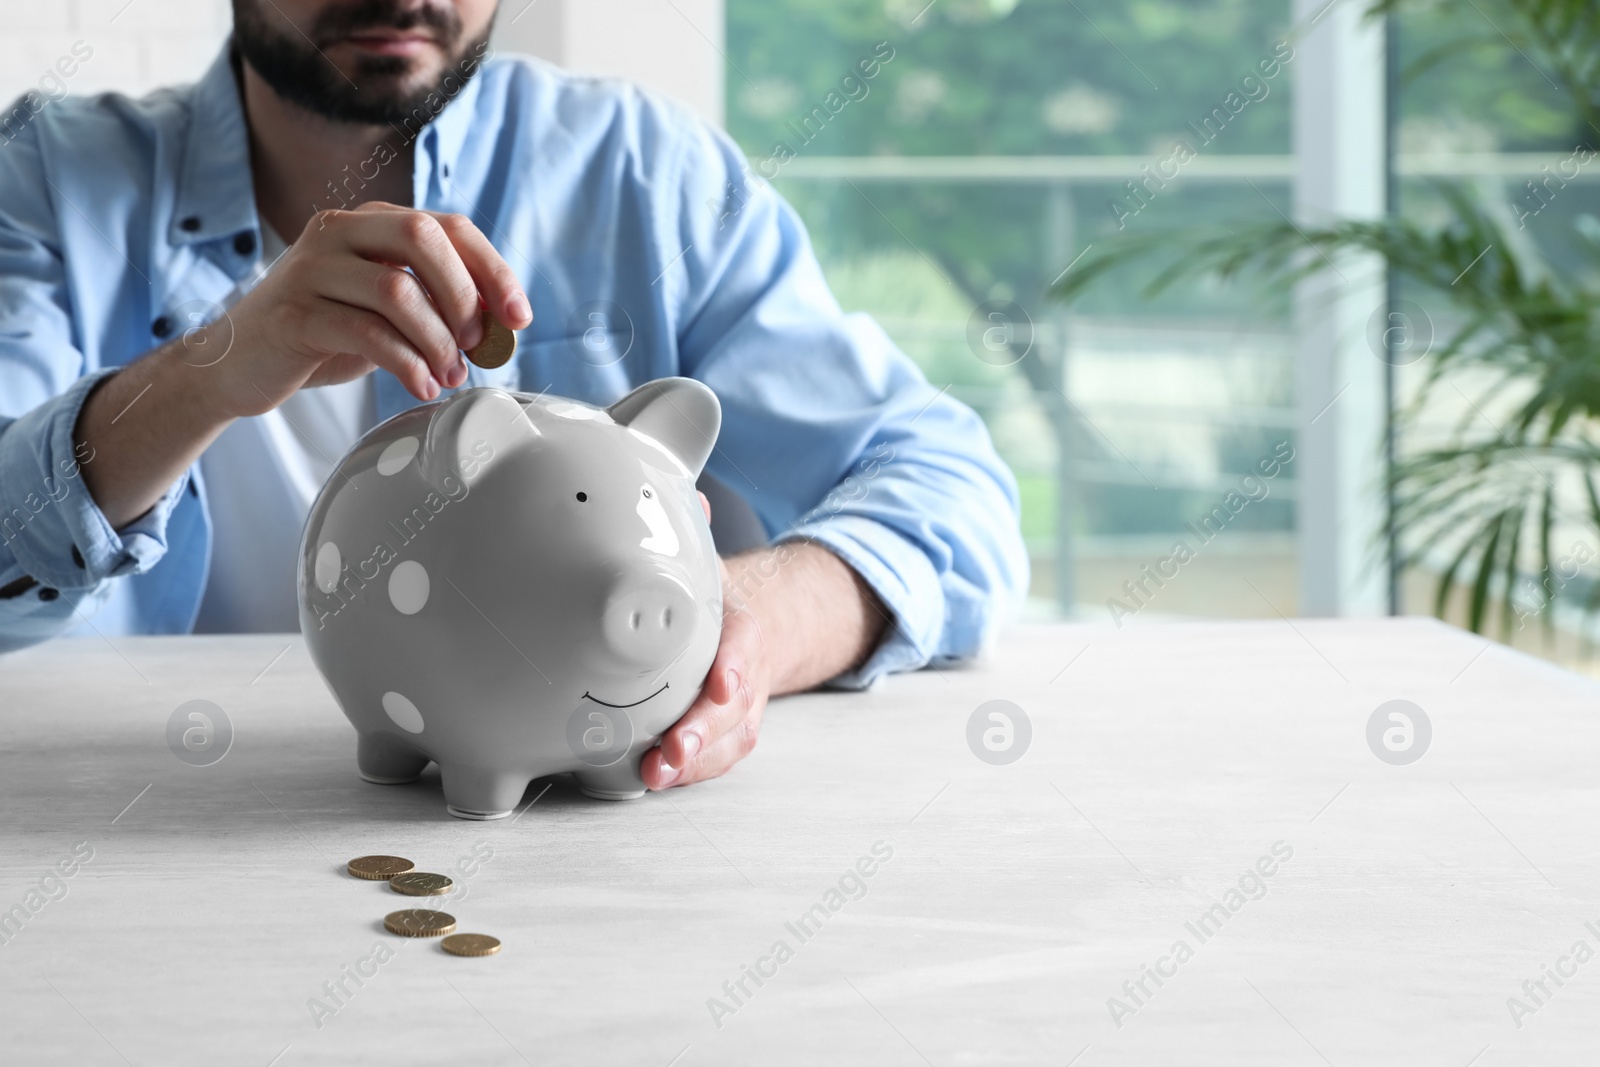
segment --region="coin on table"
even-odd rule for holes
[[[426,909],[405,909],[389,913],[384,920],[385,927],[391,932],[405,937],[431,937],[450,934],[456,929],[456,919],[447,913]]]
[[[414,870],[414,864],[409,860],[398,856],[372,855],[352,859],[347,866],[348,873],[355,877],[367,880],[388,880],[394,877]]]
[[[480,957],[499,953],[501,946],[499,939],[488,935],[469,933],[462,933],[445,937],[440,946],[447,952],[458,956],[469,957]]]
[[[412,896],[428,896],[445,894],[453,890],[453,880],[446,876],[433,873],[413,871],[392,877],[389,884],[395,892]]]
[[[466,353],[468,359],[481,368],[490,369],[501,367],[511,359],[516,349],[516,338],[513,331],[496,320],[485,308],[482,313],[483,336],[480,343]]]

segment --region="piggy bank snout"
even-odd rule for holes
[[[683,586],[661,575],[625,576],[613,586],[607,597],[603,611],[602,626],[605,643],[616,656],[642,666],[663,666],[683,652],[691,638],[695,623],[693,601]]]

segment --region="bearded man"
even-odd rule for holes
[[[691,375],[717,392],[725,417],[708,484],[748,505],[760,543],[723,561],[730,599],[720,649],[699,699],[644,760],[642,775],[657,790],[722,774],[754,747],[768,696],[826,684],[860,688],[886,673],[974,655],[1027,586],[1016,487],[975,413],[933,387],[870,319],[843,314],[827,287],[798,217],[773,191],[754,182],[734,145],[675,105],[620,82],[578,78],[529,59],[490,56],[494,0],[235,0],[232,38],[200,83],[134,100],[113,94],[50,103],[0,148],[0,651],[67,633],[259,632],[296,629],[295,550],[312,499],[340,456],[377,421],[466,385],[550,393],[604,405],[654,377]],[[467,365],[461,352],[480,342],[485,312],[521,338],[516,360],[494,371]]]

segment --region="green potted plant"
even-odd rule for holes
[[[1435,182],[1436,200],[1424,220],[1400,215],[1305,229],[1285,220],[1219,230],[1145,234],[1104,242],[1052,290],[1067,302],[1120,265],[1181,253],[1146,286],[1148,296],[1200,274],[1225,279],[1258,276],[1280,286],[1328,271],[1341,252],[1381,256],[1397,285],[1427,309],[1441,336],[1422,357],[1420,381],[1393,413],[1396,437],[1406,444],[1389,470],[1395,540],[1400,563],[1436,571],[1434,611],[1444,615],[1455,589],[1465,586],[1467,625],[1481,633],[1496,616],[1505,636],[1534,614],[1549,628],[1558,595],[1592,613],[1600,604],[1600,584],[1582,577],[1582,565],[1600,556],[1600,230],[1593,217],[1581,216],[1577,228],[1579,263],[1555,269],[1534,243],[1520,237],[1465,183]],[[1483,44],[1514,48],[1559,90],[1580,134],[1572,159],[1578,168],[1594,159],[1600,139],[1600,6],[1589,0],[1484,0],[1476,12],[1457,12],[1465,31],[1408,64],[1408,76]],[[1466,414],[1443,434],[1421,435],[1424,414],[1437,414],[1442,393],[1466,399]],[[1369,18],[1441,10],[1429,0],[1379,0],[1369,5]]]

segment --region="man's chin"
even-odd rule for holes
[[[355,68],[352,81],[360,87],[362,97],[377,100],[405,100],[423,97],[440,86],[442,80],[450,68],[445,62],[415,63],[400,71],[384,65],[361,65]]]
[[[291,41],[264,33],[242,34],[236,26],[236,40],[244,58],[282,100],[334,122],[370,126],[425,123],[437,114],[441,93],[448,100],[474,73],[482,48],[481,41],[456,55],[434,40],[423,41],[408,54],[390,54],[392,50],[355,39],[320,39],[316,46],[296,49]]]

